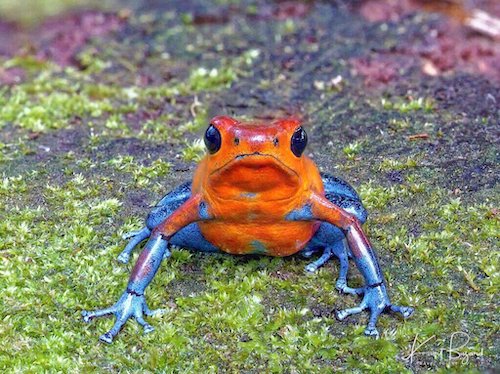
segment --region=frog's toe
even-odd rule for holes
[[[344,320],[346,318],[351,315],[360,313],[366,309],[366,306],[362,304],[360,306],[352,308],[341,310],[337,310],[335,313],[336,318],[340,321]]]
[[[336,289],[340,292],[346,294],[359,295],[363,295],[364,291],[364,287],[357,288],[353,288],[349,287],[344,279],[338,279],[336,283]]]
[[[365,335],[377,338],[378,336],[379,338],[379,333],[377,328],[373,326],[367,326],[367,327],[364,332]]]
[[[113,340],[114,337],[108,332],[104,334],[102,334],[99,338],[99,340],[108,344],[111,344]]]
[[[148,324],[147,323],[145,327],[144,325],[144,334],[146,334],[150,333],[154,331],[154,327]]]
[[[110,308],[101,309],[93,311],[87,311],[85,310],[81,312],[82,317],[84,321],[84,322],[89,323],[92,319],[103,316],[112,314],[116,311],[114,307],[110,307]]]
[[[313,273],[317,271],[318,267],[319,266],[315,263],[311,263],[305,266],[305,271],[309,273]]]
[[[90,312],[86,311],[82,311],[81,314],[84,321],[84,322],[88,323],[90,322],[92,318],[90,314],[91,314]]]
[[[307,259],[312,257],[312,255],[317,251],[313,249],[309,249],[307,250],[303,250],[300,254],[302,257]]]
[[[373,337],[378,337],[379,333],[376,327],[377,322],[380,315],[383,312],[384,308],[373,308],[371,309],[370,318],[366,328],[364,332],[365,335]]]
[[[138,235],[143,231],[141,230],[134,230],[136,231],[131,231],[123,234],[122,237],[122,239],[127,240],[134,237]]]
[[[130,254],[124,251],[117,257],[117,259],[118,261],[124,264],[127,264],[129,262],[130,258]]]
[[[99,340],[106,343],[111,344],[115,336],[119,333],[123,326],[130,317],[131,316],[128,315],[124,316],[120,317],[122,318],[117,318],[117,319],[111,330],[110,329],[107,333],[100,335]]]
[[[144,320],[144,315],[154,315],[160,312],[158,310],[152,311],[146,306],[145,298],[144,295],[139,295],[127,290],[122,295],[116,304],[108,308],[90,312],[86,311],[82,312],[83,319],[87,322],[94,318],[110,314],[114,314],[116,318],[114,325],[108,332],[100,336],[100,340],[108,344],[112,342],[115,336],[119,333],[123,326],[130,318],[134,318],[144,329],[145,332],[150,332],[154,330],[154,328]]]
[[[410,307],[405,307],[394,305],[390,305],[390,307],[389,308],[391,312],[401,314],[404,319],[408,318],[413,314],[414,310],[414,308]]]
[[[92,317],[90,316],[90,312],[89,312],[85,310],[81,312],[83,313],[82,314],[83,322],[88,323],[92,320]]]
[[[138,323],[142,326],[145,334],[149,333],[153,331],[154,331],[154,327],[147,323],[141,315],[136,315],[135,318]]]
[[[159,316],[167,313],[168,312],[167,309],[155,309],[153,310],[149,309],[145,304],[144,306],[144,310],[143,310],[145,315],[150,317]]]
[[[315,261],[307,265],[306,264],[305,270],[308,272],[312,273],[322,266],[327,262],[328,262],[333,255],[333,253],[329,247],[325,248],[321,256]]]

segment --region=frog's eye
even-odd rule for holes
[[[220,149],[221,145],[221,136],[220,132],[214,125],[210,124],[205,133],[204,141],[207,148],[210,154],[214,154],[215,153]]]
[[[305,148],[307,144],[307,135],[305,131],[302,127],[300,127],[296,129],[291,138],[291,149],[293,153],[296,157],[300,157],[305,149]]]

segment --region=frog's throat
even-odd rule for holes
[[[231,200],[255,202],[260,201],[274,201],[291,199],[301,191],[302,183],[302,179],[299,173],[286,165],[278,158],[273,155],[258,153],[242,154],[235,157],[221,167],[210,173],[207,183],[207,187],[218,200]]]
[[[214,170],[210,174],[210,176],[217,174],[224,170],[228,168],[233,164],[239,163],[238,161],[248,158],[258,157],[261,158],[271,158],[275,163],[279,164],[284,171],[299,178],[299,174],[294,170],[285,164],[277,157],[271,154],[267,154],[258,152],[253,152],[255,153],[240,154],[235,157],[224,164],[220,167]]]

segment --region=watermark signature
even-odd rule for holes
[[[418,340],[419,336],[418,332],[414,339],[409,354],[403,359],[411,364],[412,364],[418,355],[420,359],[423,356],[431,357],[438,360],[446,362],[448,366],[459,362],[463,365],[467,364],[471,358],[484,357],[484,350],[474,351],[468,347],[470,340],[470,335],[462,331],[452,332],[449,338],[444,340],[444,342],[439,350],[424,350],[425,347],[429,345],[429,343],[437,339],[436,334],[420,342]]]

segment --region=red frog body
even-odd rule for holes
[[[286,256],[296,253],[304,248],[311,239],[319,227],[319,222],[311,221],[292,221],[286,219],[287,215],[299,207],[303,207],[311,191],[323,195],[324,189],[319,171],[311,159],[304,155],[296,157],[285,144],[289,143],[291,136],[300,125],[297,119],[283,119],[268,123],[247,123],[243,125],[229,117],[217,117],[211,121],[221,133],[221,148],[217,153],[207,155],[200,163],[194,175],[192,185],[192,194],[199,193],[210,208],[209,212],[214,219],[199,222],[201,232],[206,239],[223,251],[232,254],[250,254],[255,253],[273,256]]]
[[[219,116],[212,119],[204,137],[208,152],[196,169],[192,182],[185,183],[162,198],[149,215],[144,229],[125,235],[130,241],[118,258],[122,262],[128,262],[132,250],[144,240],[148,240],[133,269],[126,289],[116,304],[111,307],[91,312],[82,312],[85,321],[107,314],[114,314],[117,319],[112,329],[100,337],[102,341],[110,343],[128,319],[133,316],[148,332],[154,330],[142,316],[156,314],[146,306],[144,291],[156,273],[162,260],[170,256],[170,246],[174,245],[197,251],[212,252],[223,252],[236,255],[255,254],[274,256],[288,256],[299,252],[307,258],[318,252],[322,253],[319,258],[305,267],[307,271],[314,272],[334,255],[339,259],[340,269],[336,287],[342,292],[364,296],[359,306],[337,312],[337,318],[341,320],[366,309],[370,310],[370,318],[365,334],[377,336],[376,323],[380,314],[387,311],[401,313],[405,318],[412,314],[413,308],[396,306],[390,303],[382,273],[372,247],[361,228],[366,219],[367,214],[355,190],[343,180],[320,172],[312,160],[303,154],[307,143],[307,134],[297,118],[280,119],[269,122],[241,122],[228,116]],[[347,286],[348,258],[352,258],[365,280],[365,286],[355,289]]]

